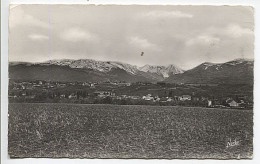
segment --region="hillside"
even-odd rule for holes
[[[254,62],[251,60],[239,59],[238,59],[224,63],[218,64],[206,62],[196,67],[181,74],[173,75],[166,79],[165,81],[171,83],[182,83],[203,84],[209,83],[218,84],[253,84],[253,72]]]
[[[129,82],[146,81],[146,82],[150,81],[154,82],[155,80],[156,82],[159,77],[155,78],[149,78],[149,76],[144,76],[141,74],[134,75],[129,73],[124,70],[116,68],[111,69],[109,72],[102,72],[90,69],[88,69],[72,68],[67,66],[49,65],[41,65],[35,64],[37,65],[19,64],[15,64],[17,65],[13,65],[9,66],[9,77],[10,79],[21,80],[34,80],[57,81],[63,81],[68,82],[75,81],[82,82],[86,81],[93,82],[101,81],[99,82],[110,81],[125,81]]]

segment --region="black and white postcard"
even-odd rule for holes
[[[166,159],[253,159],[253,126],[254,50],[254,7],[246,6],[138,5],[45,5],[10,5],[9,40],[8,137],[8,153],[11,158],[63,158]]]

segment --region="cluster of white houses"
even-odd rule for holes
[[[142,99],[150,101],[155,101],[153,102],[159,101],[166,102],[170,102],[174,100],[185,101],[189,101],[191,100],[191,96],[189,95],[175,96],[174,98],[170,97],[164,97],[160,98],[159,96],[154,96],[154,98],[151,94],[147,94],[147,95],[142,97]]]
[[[189,95],[175,96],[174,98],[170,97],[166,97],[152,96],[152,94],[148,94],[144,96],[134,96],[124,95],[116,96],[115,93],[107,91],[96,91],[98,92],[94,92],[94,95],[100,98],[111,97],[118,99],[122,99],[126,98],[133,99],[142,99],[147,101],[160,102],[158,101],[163,102],[170,102],[175,100],[184,101],[189,101],[191,100],[191,96]]]
[[[94,93],[95,95],[96,96],[100,98],[110,97],[118,99],[126,99],[126,98],[135,100],[140,99],[147,101],[158,102],[163,102],[182,101],[200,101],[200,99],[196,97],[193,97],[189,95],[185,95],[170,97],[166,97],[152,96],[152,94],[148,94],[144,96],[132,96],[124,95],[116,96],[115,93],[106,91],[99,91]],[[226,104],[230,107],[239,107],[244,105],[246,103],[242,100],[239,101],[241,102],[236,102],[235,100],[231,98],[227,98],[226,100]],[[213,101],[207,98],[203,97],[202,100],[203,101],[207,101],[207,106],[210,107],[227,107],[223,105],[218,105],[213,103]]]
[[[242,100],[241,100],[238,102],[233,99],[229,98],[228,97],[225,101],[228,106],[231,107],[236,107],[234,108],[239,107],[241,107],[245,105],[246,103]],[[213,101],[212,100],[208,100],[208,107],[227,107],[223,105],[213,104]]]

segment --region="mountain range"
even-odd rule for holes
[[[207,62],[203,63],[192,69],[188,70],[181,74],[171,76],[165,80],[166,82],[175,83],[181,83],[202,84],[253,84],[254,74],[253,70],[254,66],[254,62],[253,60],[243,59],[236,59],[231,61],[223,63],[213,63]]]
[[[198,84],[205,83],[230,83],[253,84],[253,60],[238,59],[224,63],[218,63],[218,64],[206,62],[192,69],[185,71],[175,65],[161,66],[146,65],[142,67],[140,67],[125,63],[110,61],[98,61],[90,59],[81,59],[77,60],[65,59],[60,60],[52,60],[40,63],[14,62],[9,62],[9,78],[16,80],[31,80],[74,81],[87,81],[91,82],[102,81],[115,81],[138,82],[154,82],[163,81],[171,83],[194,83]]]

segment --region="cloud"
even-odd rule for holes
[[[73,42],[77,42],[84,41],[91,42],[95,41],[94,42],[98,40],[98,36],[97,38],[96,34],[92,33],[89,32],[80,28],[76,27],[72,28],[66,30],[62,32],[60,36],[61,38],[62,39],[66,41]]]
[[[192,18],[193,16],[193,15],[186,13],[184,13],[180,11],[151,11],[146,13],[145,14],[144,12],[143,17],[156,18]]]
[[[232,25],[228,25],[225,30],[225,33],[230,36],[236,38],[242,37],[244,35],[252,35],[254,34],[253,30],[251,30],[248,28],[243,28],[238,25],[234,24],[230,24]]]
[[[241,25],[235,24],[227,24],[221,27],[210,27],[206,28],[203,32],[197,34],[189,39],[187,39],[185,43],[185,47],[182,54],[188,59],[192,56],[194,60],[193,62],[197,64],[203,62],[207,61],[212,62],[223,62],[237,58],[253,58],[254,54],[254,47],[253,43],[254,39],[254,35],[253,30],[250,30],[250,28],[246,28]]]
[[[9,24],[10,28],[13,28],[19,25],[30,26],[34,26],[42,28],[50,28],[50,25],[47,23],[36,18],[29,14],[24,13],[24,11],[20,8],[11,8],[10,15]],[[14,9],[16,10],[13,10]]]
[[[50,56],[54,58],[75,58],[73,59],[87,58],[122,61],[140,65],[151,64],[165,65],[173,63],[181,65],[186,69],[205,61],[216,62],[220,62],[240,57],[244,54],[245,57],[253,57],[254,53],[254,37],[253,32],[254,22],[252,10],[246,7],[187,6],[133,6],[93,6],[88,9],[79,6],[57,5],[50,6],[46,5],[20,5],[10,10],[10,26],[15,27],[10,29],[10,60],[16,60],[20,59],[25,61],[38,60],[42,59],[47,60]],[[47,40],[41,37],[29,36],[31,34],[44,34],[50,38]],[[53,45],[50,50],[49,41],[51,41]],[[142,51],[146,54],[143,56],[140,55]],[[32,39],[38,40],[33,42]]]
[[[228,25],[221,27],[223,28],[211,27],[207,28],[204,33],[212,35],[216,35],[221,37],[224,38],[229,38],[234,39],[243,37],[247,36],[251,37],[255,34],[254,33],[253,29],[245,28],[244,28],[237,24],[228,24]]]
[[[215,37],[208,35],[202,34],[204,35],[200,35],[194,38],[188,40],[186,43],[187,46],[197,45],[197,44],[209,46],[213,46],[217,45],[220,41],[220,38]]]
[[[50,38],[48,36],[39,34],[31,34],[27,36],[29,37],[27,38],[30,38],[31,40],[40,41],[47,40]]]
[[[244,38],[248,36],[251,37],[254,35],[254,32],[248,28],[243,28],[240,26],[236,24],[230,24],[226,26],[221,28],[211,27],[205,30],[206,31],[202,33],[197,36],[186,41],[186,45],[190,46],[193,45],[199,45],[197,44],[204,45],[215,45],[219,43],[221,41],[233,40],[239,38]]]
[[[146,39],[135,36],[134,37],[130,37],[129,42],[130,44],[136,46],[136,47],[140,47],[146,49],[151,48],[155,48],[153,47],[157,46],[151,43]]]

